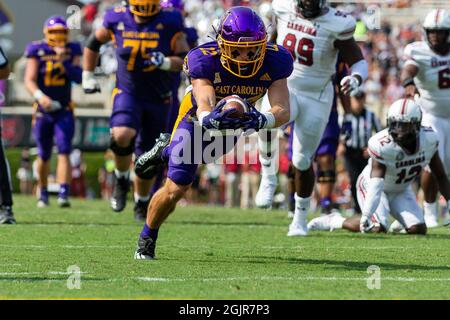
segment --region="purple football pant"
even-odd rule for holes
[[[327,155],[332,155],[335,159],[339,140],[340,130],[338,120],[338,114],[335,110],[330,113],[330,117],[318,148],[317,147],[316,156]]]
[[[187,94],[181,103],[179,116],[173,132],[170,144],[165,151],[165,156],[168,161],[168,171],[167,176],[178,185],[189,185],[194,181],[197,168],[199,164],[211,163],[218,159],[233,149],[240,136],[210,136],[203,128],[193,121],[192,115],[195,114],[195,110],[192,106],[191,99],[191,94]]]
[[[70,154],[72,150],[72,140],[74,136],[75,128],[75,119],[72,111],[68,110],[63,110],[52,113],[38,112],[36,115],[36,121],[33,130],[38,149],[38,154],[41,159],[45,161],[49,160],[51,156],[54,139],[58,150],[58,154]]]
[[[153,103],[149,101],[132,96],[120,90],[114,95],[113,110],[110,120],[110,127],[126,127],[135,129],[137,134],[134,153],[137,157],[150,149],[154,144],[160,133],[166,132],[167,119],[171,106],[171,99],[167,99],[167,103]]]

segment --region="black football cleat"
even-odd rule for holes
[[[130,182],[128,178],[123,177],[121,178],[116,178],[114,184],[114,188],[112,196],[110,200],[110,205],[112,209],[116,212],[120,212],[123,211],[126,205],[127,194],[130,188]]]
[[[136,260],[151,260],[155,259],[155,251],[156,243],[149,237],[144,238],[140,237],[138,241],[138,246],[135,253],[134,258]]]
[[[147,214],[147,210],[149,203],[149,201],[143,201],[137,200],[139,201],[135,202],[134,211],[135,220],[139,222],[143,222],[146,220]]]
[[[161,133],[155,144],[152,149],[141,155],[135,162],[135,167],[134,169],[137,176],[143,179],[151,179],[157,174],[158,170],[165,162],[162,156],[164,150],[170,143],[170,139],[171,135],[167,133]]]
[[[11,207],[7,206],[1,206],[0,209],[0,224],[16,224],[16,221],[13,214],[12,209]]]

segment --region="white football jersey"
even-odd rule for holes
[[[277,19],[277,44],[281,45],[290,50],[294,58],[294,70],[292,74],[288,79],[289,84],[294,86],[300,90],[306,92],[317,92],[323,90],[330,82],[333,74],[335,74],[338,51],[334,46],[335,40],[346,40],[352,38],[355,30],[356,23],[353,17],[337,10],[333,8],[326,8],[327,12],[321,16],[308,20],[301,17],[297,14],[296,1],[290,0],[273,0],[272,4],[273,12]]]
[[[373,159],[385,165],[386,169],[384,187],[384,192],[400,192],[404,191],[429,163],[431,159],[437,151],[438,147],[438,138],[435,132],[431,128],[421,127],[419,135],[419,147],[417,152],[413,154],[406,153],[398,144],[394,142],[392,138],[389,134],[387,128],[379,132],[370,138],[368,144],[368,152],[370,156],[369,162],[363,171],[365,185],[370,179],[372,160]],[[367,186],[364,187],[367,191]]]
[[[423,111],[434,115],[440,117],[450,118],[450,53],[445,56],[441,56],[432,51],[426,41],[420,41],[409,44],[405,48],[404,53],[405,65],[411,64],[417,66],[419,70],[417,75],[414,79],[416,85],[420,93],[421,98],[419,102]]]

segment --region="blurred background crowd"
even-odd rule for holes
[[[23,84],[23,74],[26,60],[23,56],[24,44],[42,37],[42,24],[50,13],[67,16],[72,38],[83,43],[91,32],[101,24],[103,13],[112,6],[120,5],[122,1],[110,0],[95,1],[55,0],[0,0],[0,44],[9,56],[13,66],[14,76],[7,82],[0,82],[0,104],[2,105],[4,136],[13,170],[16,174],[14,180],[15,192],[30,194],[34,192],[36,179],[34,167],[35,151],[28,124],[31,117],[31,106],[32,98],[26,91]],[[362,0],[358,1],[327,1],[333,6],[351,14],[358,20],[355,36],[369,64],[369,77],[364,86],[365,96],[359,102],[372,111],[384,122],[386,107],[403,95],[403,88],[399,81],[403,49],[409,43],[422,39],[421,21],[426,13],[433,8],[449,6],[448,0],[395,0],[377,1]],[[114,87],[116,64],[112,46],[103,46],[101,50],[101,61],[96,72],[102,79],[102,94],[85,96],[80,87],[74,87],[74,100],[77,105],[77,131],[74,144],[77,148],[72,152],[73,178],[71,190],[74,196],[91,198],[100,197],[107,199],[111,194],[114,176],[114,164],[111,153],[105,149],[109,140],[108,121],[111,105],[111,92]],[[183,203],[207,203],[232,207],[251,208],[259,183],[260,163],[247,163],[236,165],[211,164],[201,167],[193,187]],[[209,41],[214,35],[212,27],[227,8],[236,5],[252,6],[264,19],[270,32],[273,28],[271,14],[271,0],[184,0],[185,25],[198,29],[199,44]],[[333,198],[344,209],[352,208],[350,184],[343,161],[343,149],[339,150],[337,160],[337,181]],[[280,186],[274,202],[280,207],[286,207],[288,192],[286,186],[288,166],[286,133],[280,132]],[[256,148],[249,145],[245,151],[249,159],[257,159]],[[26,26],[15,21],[27,21]]]

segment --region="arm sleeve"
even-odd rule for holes
[[[30,44],[28,44],[25,50],[24,55],[27,58],[36,58],[38,57],[37,52],[37,50],[36,46],[32,43]]]
[[[211,52],[206,48],[201,48],[205,50],[203,51],[197,48],[190,51],[186,57],[184,63],[183,69],[187,76],[193,79],[204,78],[208,79],[212,81],[214,80],[214,76],[212,70]]]
[[[385,160],[382,154],[381,153],[381,147],[377,140],[380,137],[374,136],[370,138],[368,142],[368,148],[367,148],[369,156],[378,162],[385,164]]]
[[[354,18],[352,16],[343,14],[342,18],[340,22],[339,26],[335,27],[337,28],[336,33],[336,39],[339,40],[348,40],[352,38],[354,34],[356,27],[356,22]]]
[[[366,197],[364,205],[362,209],[362,214],[369,217],[373,215],[378,207],[380,202],[382,193],[384,188],[384,178],[374,177],[369,180]]]

